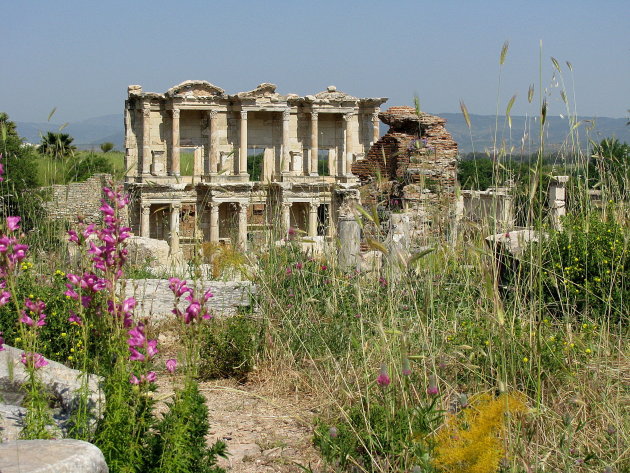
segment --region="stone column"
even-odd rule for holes
[[[345,128],[345,135],[344,139],[345,143],[344,164],[344,175],[351,175],[351,171],[354,148],[353,145],[353,132],[354,132],[352,124],[353,114],[349,113],[344,114]]]
[[[247,111],[241,111],[240,114],[241,119],[240,124],[240,139],[239,160],[239,164],[238,175],[246,175],[247,173]]]
[[[208,153],[209,167],[206,171],[211,175],[218,174],[218,167],[217,132],[218,127],[216,122],[218,113],[215,109],[208,112]]]
[[[282,230],[285,234],[289,232],[290,226],[290,212],[292,204],[291,202],[283,202],[282,205],[282,214],[281,216]]]
[[[244,251],[247,247],[247,216],[248,204],[245,202],[239,202],[238,219],[238,246],[240,250]]]
[[[150,236],[150,204],[145,202],[141,203],[141,219],[140,232],[142,237],[149,238]]]
[[[549,206],[551,211],[551,220],[555,229],[560,230],[562,229],[562,223],[561,219],[566,215],[566,183],[568,182],[569,176],[552,176],[549,188],[548,195]]]
[[[219,210],[220,202],[209,202],[210,210],[210,241],[214,243],[218,243],[219,241],[220,230],[219,227]]]
[[[319,202],[318,200],[314,200],[309,203],[308,228],[308,236],[313,237],[317,236],[317,226]]]
[[[309,174],[312,176],[318,176],[318,112],[314,111],[311,114],[311,138],[310,161],[310,165]]]
[[[377,109],[373,114],[372,116],[373,130],[373,136],[371,145],[373,145],[379,140],[380,134],[380,121],[378,115],[379,113]]]
[[[179,220],[181,207],[181,203],[171,203],[170,226],[170,246],[171,254],[177,254],[179,251]]]
[[[337,235],[339,242],[338,261],[341,268],[346,269],[352,269],[358,266],[360,255],[360,226],[356,219],[351,215],[343,215],[339,217],[337,229]]]
[[[281,163],[282,174],[288,174],[291,158],[289,152],[290,118],[290,109],[285,109],[282,113],[282,117],[283,121],[282,126],[282,150]]]
[[[142,148],[142,173],[146,175],[150,174],[150,167],[152,159],[151,154],[150,133],[151,127],[150,118],[151,112],[148,104],[145,104],[142,114],[143,119],[142,123],[143,127],[142,140],[143,147]]]
[[[180,176],[180,109],[172,109],[172,123],[171,129],[172,133],[171,152],[171,156],[169,174],[173,176]]]

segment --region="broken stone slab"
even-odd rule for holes
[[[21,407],[26,391],[23,387],[28,381],[29,377],[26,368],[21,362],[23,350],[4,345],[5,350],[0,352],[0,398],[6,403],[1,410],[9,410],[12,415],[8,417],[2,416],[0,422],[1,436],[13,441],[16,437],[14,435],[16,429],[21,429],[21,416],[14,408]],[[63,432],[67,430],[69,420],[78,406],[83,374],[78,370],[73,369],[51,360],[47,360],[49,364],[38,370],[39,378],[50,396],[54,404],[51,410],[56,426]],[[101,377],[94,375],[88,375],[88,406],[93,415],[92,426],[104,410],[105,397],[100,388]]]
[[[137,236],[132,236],[127,241],[128,261],[132,264],[151,267],[166,266],[169,261],[169,255],[170,249],[167,241],[150,238]]]
[[[499,233],[486,237],[486,243],[497,252],[507,253],[516,258],[520,258],[527,247],[530,243],[540,241],[541,232],[531,229],[522,229],[520,230],[513,230],[506,232]],[[543,240],[548,237],[547,233],[542,233]]]
[[[108,473],[109,470],[102,453],[96,446],[84,441],[69,439],[61,440],[22,440],[4,443],[0,444],[0,472],[5,473]]]

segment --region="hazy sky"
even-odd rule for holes
[[[471,113],[494,114],[497,106],[497,87],[501,77],[499,113],[503,115],[510,96],[518,94],[511,114],[536,114],[536,107],[527,103],[528,86],[535,83],[537,103],[539,84],[548,90],[551,113],[565,113],[559,94],[563,80],[572,106],[581,115],[625,117],[630,106],[630,13],[628,0],[538,0],[328,1],[278,1],[44,0],[6,0],[1,2],[0,29],[2,52],[0,63],[0,109],[19,121],[45,121],[52,108],[57,107],[53,122],[73,121],[122,111],[128,84],[141,84],[145,91],[161,92],[186,79],[204,79],[234,93],[253,89],[261,82],[276,83],[280,93],[313,94],[332,84],[341,90],[359,97],[390,97],[385,106],[412,104],[414,94],[418,94],[422,109],[433,113],[457,112],[462,99]],[[505,40],[511,42],[501,76],[499,72],[499,53]],[[554,81],[551,55],[562,65],[562,77]],[[541,70],[539,66],[540,40],[543,44]],[[564,61],[572,62],[573,72],[569,71]]]

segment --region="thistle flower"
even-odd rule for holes
[[[435,396],[439,394],[439,389],[437,383],[437,377],[434,375],[430,375],[429,378],[429,384],[427,388],[427,394],[431,396]]]
[[[382,364],[376,381],[379,386],[383,387],[387,387],[391,382],[391,380],[388,374],[387,367],[387,365],[383,364]]]
[[[411,375],[411,368],[409,358],[405,356],[403,359],[403,363],[402,372],[403,375],[407,376]]]
[[[338,430],[335,426],[331,427],[330,426],[329,433],[330,438],[334,438],[333,439],[338,437]]]

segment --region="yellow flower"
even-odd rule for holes
[[[35,298],[34,297],[34,295],[33,294],[29,294],[28,298],[29,297],[31,299]]]
[[[585,324],[582,324],[582,328],[584,329],[588,328],[588,324],[587,323],[583,323]]]
[[[485,344],[487,347],[490,343],[490,341],[488,340],[487,341],[486,339]]]
[[[525,363],[529,362],[529,361],[528,357],[524,357],[522,361]]]
[[[574,345],[576,344],[573,343],[569,344],[570,349],[571,348],[574,348],[576,346]]]
[[[71,347],[70,352],[74,353],[76,351],[74,350],[76,349],[72,348]]]
[[[588,347],[585,351],[586,354],[590,354],[591,353],[591,349],[589,348]]]
[[[16,342],[20,342],[23,340],[19,337],[16,337],[15,340]]]
[[[67,359],[70,361],[72,361],[73,360],[73,356],[71,355],[69,355]]]
[[[550,336],[548,340],[551,342],[554,342],[555,341],[555,337],[554,336]]]
[[[68,335],[64,332],[62,332],[61,335],[61,337],[65,337]]]

